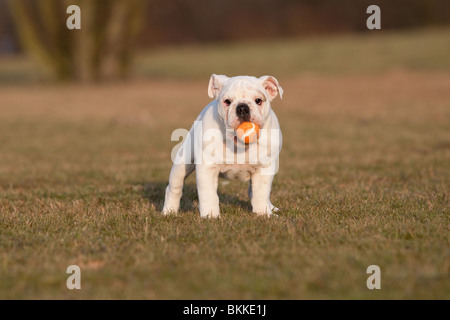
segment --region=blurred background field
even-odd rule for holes
[[[446,299],[450,298],[450,219],[449,215],[450,165],[450,25],[448,1],[380,1],[382,30],[369,31],[365,28],[367,1],[239,1],[214,1],[132,2],[147,8],[132,48],[126,72],[100,74],[69,72],[62,78],[24,43],[4,0],[0,0],[0,289],[0,298],[7,299]],[[253,217],[246,194],[246,185],[236,181],[219,183],[222,216],[220,220],[200,220],[194,177],[188,178],[182,201],[182,211],[177,217],[163,217],[159,214],[171,165],[170,152],[177,142],[169,141],[173,129],[188,128],[208,101],[207,84],[211,73],[234,75],[275,75],[285,91],[284,99],[272,103],[285,134],[280,169],[273,186],[272,202],[283,210],[277,220]],[[66,268],[75,263],[82,269],[82,290],[72,292],[66,288]],[[382,290],[368,290],[366,268],[375,263],[382,271]],[[39,36],[47,35],[35,1],[20,1],[33,13]],[[107,12],[122,12],[118,0],[108,2]],[[65,51],[56,45],[54,56],[65,57]],[[67,15],[57,10],[63,24]],[[86,2],[76,1],[83,10]],[[98,21],[109,22],[107,15]]]
[[[195,2],[180,0],[163,3],[145,0],[119,1],[90,1],[24,0],[12,1],[0,0],[0,83],[47,78],[82,81],[110,80],[140,76],[153,78],[168,77],[206,77],[212,72],[234,74],[259,74],[263,65],[265,73],[275,73],[281,76],[296,75],[307,72],[346,73],[382,72],[392,68],[449,70],[449,47],[448,32],[450,4],[445,0],[377,1],[382,10],[382,30],[368,30],[366,26],[368,1],[335,1],[251,0],[226,2],[203,0]],[[70,3],[84,7],[81,30],[67,30],[66,19],[70,16],[64,11]]]
[[[330,76],[335,75],[376,74],[393,71],[415,71],[448,72],[450,68],[450,60],[447,55],[450,51],[449,28],[426,29],[394,31],[388,31],[382,34],[360,34],[323,36],[304,39],[270,40],[263,42],[239,42],[216,44],[200,44],[164,45],[151,50],[142,50],[137,52],[132,69],[133,79],[159,79],[196,80],[208,78],[212,73],[234,75],[244,74],[259,75],[263,69],[266,74],[275,74],[281,77],[293,77],[317,74]],[[39,64],[25,56],[0,56],[0,84],[30,83],[53,81]]]

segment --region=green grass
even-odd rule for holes
[[[157,49],[152,52],[147,52],[137,58],[136,73],[145,76],[168,78],[178,78],[207,77],[212,73],[234,75],[248,74],[252,75],[275,74],[282,76],[296,76],[300,74],[313,73],[335,75],[341,74],[378,73],[393,69],[420,70],[450,70],[450,61],[448,57],[450,50],[450,29],[445,29],[393,32],[365,32],[358,35],[338,35],[331,37],[282,40],[278,41],[245,43],[225,43],[207,46],[203,45],[189,45]]]
[[[165,80],[139,80],[93,87],[82,85],[10,84],[0,90],[0,299],[450,299],[450,293],[450,159],[450,74],[444,60],[425,61],[424,32],[402,36],[378,36],[372,40],[351,36],[341,39],[350,47],[358,47],[369,41],[387,42],[396,47],[400,40],[412,47],[415,39],[417,51],[393,51],[393,56],[360,74],[325,67],[315,75],[301,73],[301,69],[266,69],[277,77],[285,91],[285,99],[273,101],[284,135],[280,169],[273,186],[272,202],[283,210],[277,218],[263,218],[252,215],[246,193],[247,185],[239,182],[219,183],[222,217],[211,220],[200,218],[194,176],[186,181],[180,215],[166,217],[159,215],[171,165],[170,153],[176,142],[170,141],[170,133],[177,128],[188,128],[208,99],[206,92],[208,61],[219,49],[194,50],[197,61],[182,75],[170,70],[171,62],[176,66],[186,55],[167,54],[166,59]],[[80,265],[82,290],[66,289],[66,268],[73,264]],[[381,267],[381,290],[366,289],[367,267],[374,264]],[[239,59],[230,68],[220,59],[216,69],[238,73]],[[432,58],[447,45],[437,41],[428,51]],[[325,48],[334,48],[334,39],[309,41]],[[234,58],[248,51],[248,47],[226,48]],[[336,59],[336,64],[343,66],[340,56],[324,51],[324,61]],[[243,67],[256,72],[258,62]],[[401,60],[401,70],[394,68],[396,59]],[[196,70],[201,61],[205,61],[205,70]],[[291,63],[278,56],[279,65]],[[293,47],[293,42],[285,42],[286,48]],[[261,51],[261,62],[268,53]]]
[[[359,34],[339,35],[315,38],[274,40],[254,42],[205,44],[161,47],[141,52],[137,55],[133,68],[133,74],[139,77],[148,77],[158,79],[202,79],[214,73],[219,74],[238,75],[247,74],[252,75],[275,74],[286,78],[303,74],[323,74],[327,75],[358,74],[362,73],[369,74],[385,72],[393,69],[418,71],[423,70],[450,70],[450,60],[448,56],[450,49],[450,28],[444,28],[399,31],[366,31]],[[42,81],[48,79],[48,75],[31,60],[18,57],[0,58],[0,84]]]

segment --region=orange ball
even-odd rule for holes
[[[260,128],[257,124],[250,122],[244,122],[239,125],[239,126],[236,131],[236,134],[239,139],[246,144],[252,143],[256,141],[259,137],[259,132]]]

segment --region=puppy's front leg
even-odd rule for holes
[[[249,196],[251,196],[251,201],[253,212],[259,215],[271,215],[273,206],[270,200],[271,187],[274,176],[275,175],[261,174],[261,169],[258,169],[251,177],[251,193],[249,190]]]
[[[177,213],[179,209],[180,204],[180,200],[182,196],[182,191],[185,178],[195,169],[194,164],[187,164],[181,163],[179,164],[174,164],[171,170],[169,180],[169,184],[166,189],[165,198],[163,209],[163,214],[166,215],[172,213]]]
[[[218,182],[219,168],[214,166],[204,165],[196,165],[196,178],[198,194],[199,202],[199,209],[201,217],[217,217],[220,215],[219,202],[219,198],[217,192]]]

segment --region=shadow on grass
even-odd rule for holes
[[[155,209],[160,212],[162,209],[164,204],[165,192],[167,185],[167,181],[147,181],[140,184],[143,186],[143,198],[148,199],[150,203],[154,205]],[[180,212],[197,211],[198,213],[198,197],[196,183],[185,183],[183,189],[183,194],[180,205]],[[219,192],[219,200],[221,205],[239,207],[245,210],[251,211],[250,201],[243,200],[238,197],[237,196]]]

